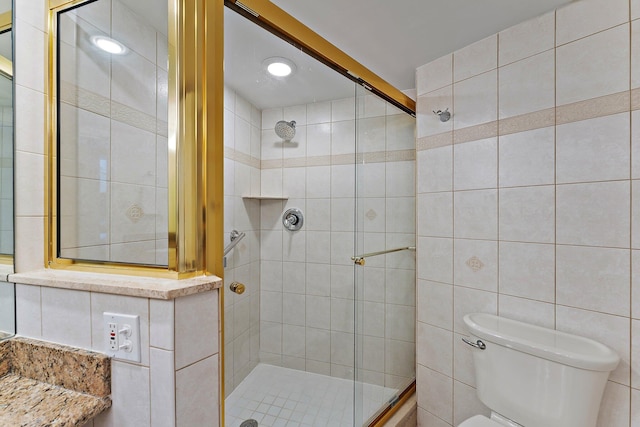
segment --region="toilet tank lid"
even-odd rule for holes
[[[472,313],[464,316],[463,320],[471,334],[487,341],[559,363],[579,368],[597,371],[613,371],[619,362],[619,356],[607,346],[591,339],[502,317],[484,313]]]

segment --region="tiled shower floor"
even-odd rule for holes
[[[239,427],[243,421],[250,418],[258,421],[260,427],[353,427],[353,404],[354,386],[352,381],[296,370],[264,364],[259,364],[236,388],[226,399],[225,404],[226,427]],[[399,390],[363,383],[362,392],[363,420],[367,419],[396,394]]]

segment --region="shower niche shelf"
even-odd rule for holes
[[[243,199],[256,200],[288,200],[289,196],[275,196],[257,195],[253,196],[249,195],[247,196],[242,196]]]

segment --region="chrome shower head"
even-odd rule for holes
[[[287,121],[282,120],[277,122],[274,129],[276,134],[281,138],[286,141],[290,141],[294,138],[295,134],[295,130],[296,122],[294,121],[287,122]]]

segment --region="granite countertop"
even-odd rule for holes
[[[52,426],[66,427],[82,425],[111,406],[110,393],[110,360],[106,355],[85,350],[24,338],[18,337],[0,342],[0,425],[29,427]]]

